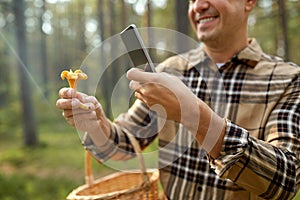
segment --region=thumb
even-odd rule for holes
[[[148,82],[149,82],[156,76],[154,76],[156,73],[155,74],[150,72],[146,72],[140,69],[136,68],[131,68],[127,73],[127,77],[129,80],[133,80],[137,82],[143,83]]]

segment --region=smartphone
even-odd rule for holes
[[[149,54],[135,25],[131,24],[124,30],[120,33],[121,38],[127,50],[129,56],[134,66],[134,67],[138,67],[143,66],[145,71],[150,72],[155,72],[155,66]]]

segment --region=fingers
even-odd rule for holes
[[[86,96],[80,99],[82,103],[89,103],[93,104],[95,108],[100,107],[101,107],[101,106],[97,99],[95,98],[97,97],[91,96]]]
[[[133,80],[141,83],[150,82],[154,82],[155,78],[158,74],[156,73],[146,72],[141,70],[137,68],[131,68],[127,73],[127,77],[129,80]]]
[[[135,91],[141,87],[142,86],[139,82],[135,81],[131,80],[133,81],[130,81],[129,86],[130,89],[134,91]]]
[[[56,103],[56,107],[62,110],[71,109],[72,109],[72,99],[58,99]]]
[[[75,109],[80,108],[86,110],[93,110],[96,108],[102,107],[98,101],[95,97],[86,95],[86,94],[78,92],[75,90],[71,88],[62,88],[59,92],[60,99],[57,100],[56,105],[58,108],[63,110],[68,109]]]
[[[146,104],[146,99],[144,99],[144,93],[145,95],[147,91],[146,87],[147,88],[146,84],[141,84],[138,82],[134,81],[130,81],[130,82],[129,86],[131,90],[135,91],[135,96],[136,98],[141,100],[145,102]]]
[[[60,98],[69,99],[75,98],[82,99],[86,97],[87,95],[83,93],[79,92],[78,93],[75,89],[71,88],[63,88],[59,90],[59,96]]]
[[[76,109],[80,108],[84,110],[95,110],[96,106],[94,103],[88,102],[82,102],[78,99],[74,98],[72,99],[58,99],[56,103],[56,107],[62,110],[72,109]]]
[[[77,108],[73,107],[67,109],[63,109],[63,116],[66,117],[72,117],[73,115],[87,113],[95,111],[94,105],[90,103],[91,104],[83,104],[89,108],[90,109],[82,109],[79,105]]]
[[[90,132],[99,129],[99,123],[105,116],[101,105],[98,101],[94,96],[89,96],[83,93],[78,92],[71,88],[62,88],[59,92],[59,98],[56,103],[57,108],[63,110],[63,115],[66,121],[77,129],[81,131],[85,131]]]
[[[76,93],[76,91],[74,89],[70,88],[63,88],[59,90],[59,97],[66,99],[69,99],[75,97]]]
[[[94,111],[89,112],[81,109],[78,109],[74,110],[64,110],[63,115],[67,122],[73,126],[77,128],[78,124],[80,123],[80,124],[84,123],[89,124],[97,121],[96,112]],[[80,129],[82,129],[81,127]]]

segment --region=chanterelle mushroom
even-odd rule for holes
[[[74,73],[70,68],[70,71],[65,70],[61,72],[61,78],[62,80],[67,79],[68,82],[70,87],[76,90],[77,88],[78,80],[85,80],[89,77],[84,73],[83,74],[82,70],[76,70]],[[89,107],[82,103],[80,104],[80,108],[87,110],[89,110]]]
[[[84,73],[83,74],[82,70],[76,70],[74,73],[70,68],[70,71],[65,70],[61,72],[61,77],[63,81],[66,78],[68,82],[70,87],[75,89],[77,88],[77,84],[78,80],[85,80],[89,77]]]

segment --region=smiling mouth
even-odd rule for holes
[[[212,17],[200,18],[196,20],[197,24],[203,24],[214,20],[218,17],[216,16],[214,17]]]

